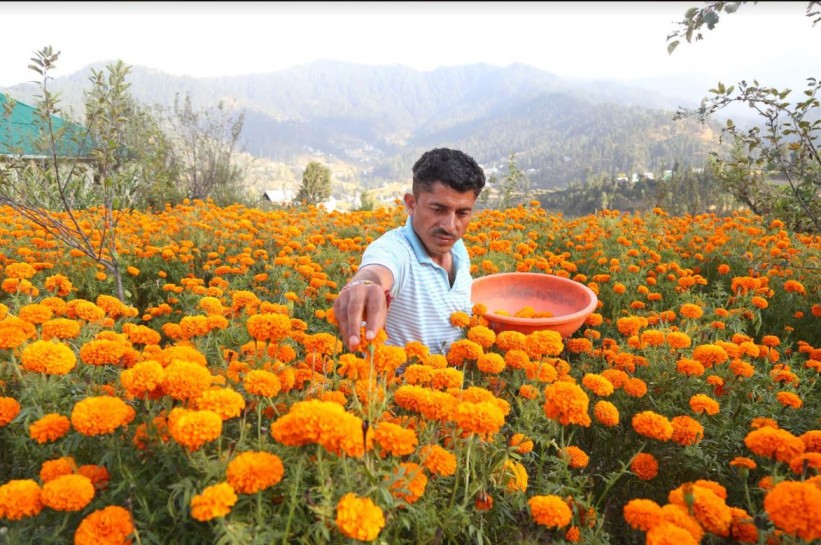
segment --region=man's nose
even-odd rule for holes
[[[451,233],[454,232],[456,225],[456,213],[451,213],[446,215],[441,222],[441,227]]]

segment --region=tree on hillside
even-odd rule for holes
[[[193,199],[213,198],[217,201],[228,202],[236,198],[242,188],[243,172],[236,162],[234,156],[244,124],[244,113],[235,114],[222,101],[213,109],[198,109],[193,106],[189,94],[182,98],[177,94],[172,112],[167,116],[166,121],[180,165],[180,181],[186,197]]]
[[[310,205],[317,205],[327,200],[331,194],[331,173],[329,168],[316,161],[312,161],[306,167],[303,173],[302,183],[294,200],[297,204],[304,203]]]
[[[722,138],[728,135],[734,143],[732,155],[719,158],[723,186],[741,202],[760,215],[778,217],[794,230],[821,232],[821,157],[819,149],[821,142],[821,80],[809,76],[802,98],[790,100],[792,90],[769,87],[754,80],[727,86],[721,82],[703,99],[700,107],[694,110],[680,109],[674,118],[696,117],[703,122],[718,111],[734,103],[747,104],[761,119],[761,125],[748,130],[741,130],[729,119],[722,133]],[[689,43],[703,39],[702,26],[712,31],[720,20],[720,13],[731,14],[748,2],[712,2],[700,8],[690,8],[676,30],[668,36],[668,51],[671,55],[683,38]],[[805,14],[815,27],[821,20],[821,2],[813,1],[808,3]]]
[[[44,145],[42,151],[47,158],[44,164],[27,161],[18,153],[11,167],[0,172],[0,204],[8,205],[29,221],[71,248],[79,251],[105,268],[115,279],[117,295],[121,301],[126,297],[122,282],[120,258],[117,251],[118,226],[123,210],[129,206],[129,194],[137,181],[133,169],[129,169],[124,144],[130,98],[126,78],[131,68],[118,61],[107,66],[105,72],[92,70],[91,89],[85,92],[86,110],[85,127],[72,131],[70,135],[58,128],[59,96],[49,90],[50,73],[61,53],[48,46],[35,53],[30,66],[40,77],[35,113],[37,125]],[[67,155],[64,148],[69,136],[74,142],[74,153]],[[92,180],[82,163],[90,157],[94,174]],[[8,103],[5,114],[10,115],[16,106]],[[88,209],[92,213],[80,215],[81,209]]]

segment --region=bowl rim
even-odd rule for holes
[[[523,272],[502,272],[473,278],[474,283],[483,279],[517,276],[548,277],[558,280],[566,285],[572,284],[588,294],[591,300],[584,308],[573,313],[560,316],[541,318],[524,318],[499,314],[488,310],[483,316],[491,321],[524,326],[558,325],[568,323],[590,315],[596,308],[598,304],[598,296],[587,286],[574,280],[561,276],[543,273]],[[473,300],[473,304],[478,303]]]

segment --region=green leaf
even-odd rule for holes
[[[673,52],[679,44],[679,40],[675,40],[675,41],[669,43],[667,47],[668,54],[672,54]]]

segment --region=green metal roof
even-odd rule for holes
[[[0,93],[0,156],[9,155],[17,155],[39,157],[51,155],[48,144],[42,137],[41,127],[44,123],[43,119],[38,115],[35,107],[15,100],[9,116],[7,109],[12,102],[5,94]],[[56,138],[56,152],[59,157],[75,157],[88,158],[91,145],[87,142],[83,145],[83,138],[86,134],[86,129],[80,125],[52,115],[52,125],[54,129]]]

